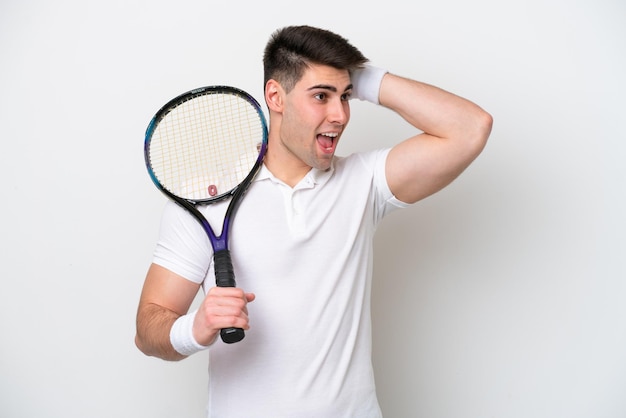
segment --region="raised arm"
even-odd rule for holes
[[[492,125],[492,117],[477,105],[467,100],[436,87],[390,74],[386,74],[381,83],[379,98],[381,104],[395,111],[408,122],[423,132],[398,144],[390,151],[386,166],[387,180],[391,190],[399,200],[410,203],[420,200],[438,191],[450,183],[465,170],[483,149],[490,134]]]
[[[408,122],[422,132],[394,146],[387,157],[386,174],[390,189],[399,200],[408,203],[414,203],[438,191],[450,183],[465,170],[483,149],[490,134],[492,125],[492,117],[477,105],[465,99],[436,87],[389,73],[375,67],[369,66],[364,69],[356,71],[353,75],[353,95],[357,98],[379,104],[396,112]]]

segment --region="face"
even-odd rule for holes
[[[317,65],[308,68],[302,78],[288,94],[283,94],[283,105],[281,109],[280,125],[278,137],[270,138],[279,144],[272,143],[271,147],[279,147],[282,152],[282,158],[288,159],[289,163],[307,170],[311,167],[324,170],[329,168],[339,140],[350,118],[349,97],[351,86],[348,70],[338,70],[331,67]]]

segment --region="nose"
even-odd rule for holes
[[[331,123],[344,125],[348,122],[350,115],[350,111],[349,102],[346,100],[333,100],[329,105],[328,114],[328,118]]]

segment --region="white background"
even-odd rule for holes
[[[386,220],[377,234],[374,290],[375,364],[380,402],[386,417],[463,418],[622,418],[626,416],[626,163],[626,7],[622,0],[430,1],[329,1],[215,2],[195,0],[163,1],[1,0],[0,11],[0,176],[3,180],[0,226],[0,416],[9,418],[202,417],[206,400],[206,353],[176,364],[145,357],[134,347],[134,317],[141,286],[156,240],[160,215],[165,199],[149,180],[143,161],[143,134],[150,118],[162,104],[179,93],[208,84],[234,84],[262,100],[262,50],[272,30],[288,24],[312,24],[343,34],[378,66],[443,87],[477,102],[495,116],[494,130],[486,150],[461,178],[440,193]],[[352,106],[352,120],[338,153],[391,145],[410,135],[413,130],[389,111],[356,101]]]

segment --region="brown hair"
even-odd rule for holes
[[[330,31],[309,26],[289,26],[277,30],[271,36],[266,46],[263,57],[264,71],[264,84],[271,79],[277,80],[288,93],[301,78],[307,66],[314,64],[326,65],[338,69],[351,71],[362,66],[368,60],[361,52],[344,38]]]

